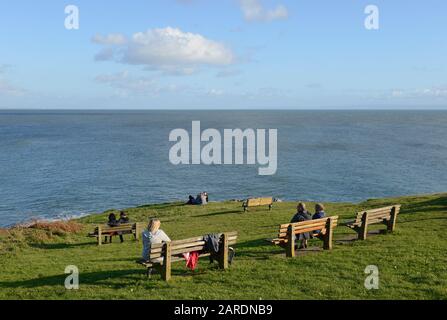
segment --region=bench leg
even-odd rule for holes
[[[228,253],[229,249],[228,240],[228,235],[224,233],[222,236],[222,241],[220,250],[219,263],[219,268],[224,269],[224,270],[228,268]]]
[[[134,236],[136,241],[139,241],[140,233],[140,224],[138,223],[137,222],[135,228],[135,232]]]
[[[362,224],[358,232],[358,236],[360,240],[364,240],[367,238],[368,220],[368,212],[365,212],[363,215],[362,220]]]
[[[161,271],[162,279],[165,281],[169,281],[171,278],[171,246],[170,242],[166,243],[165,242],[164,249],[165,247],[163,258],[163,263]]]
[[[295,241],[294,226],[289,224],[287,238],[288,240],[286,250],[286,257],[295,257]]]
[[[100,226],[98,227],[97,242],[97,243],[99,247],[102,243],[102,231]]]
[[[393,232],[395,229],[397,218],[396,207],[393,207],[390,216],[390,220],[388,222],[387,227],[387,231],[389,232]]]
[[[326,234],[325,234],[323,239],[324,243],[323,248],[326,250],[332,250],[332,241],[333,235],[332,222],[332,218],[329,218],[326,224]]]

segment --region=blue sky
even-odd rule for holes
[[[391,1],[251,0],[219,0],[108,1],[102,0],[43,1],[5,0],[0,3],[0,108],[89,109],[238,109],[259,108],[282,109],[343,108],[447,108],[447,2],[440,0]],[[379,30],[367,30],[364,25],[366,5],[375,4],[380,11]],[[67,30],[64,25],[66,5],[76,5],[79,9],[79,30]]]

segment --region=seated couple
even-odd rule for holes
[[[306,209],[306,204],[300,202],[297,207],[297,213],[292,217],[291,223],[301,222],[311,220],[320,219],[325,217],[326,215],[324,211],[324,206],[321,204],[315,204],[315,214],[312,216]],[[296,236],[296,240],[301,242],[299,249],[308,248],[308,240],[312,238],[312,232],[306,232]],[[315,233],[319,233],[318,231]]]
[[[207,204],[209,200],[208,194],[207,192],[203,192],[199,194],[198,194],[195,199],[192,195],[189,195],[189,199],[187,203],[185,204],[190,205],[205,205]]]
[[[108,217],[108,223],[107,221],[108,226],[112,227],[116,227],[122,224],[125,224],[130,222],[129,218],[126,213],[127,212],[121,211],[120,216],[119,220],[114,213],[110,213]],[[112,243],[112,239],[113,235],[119,235],[121,243],[124,242],[123,236],[121,232],[116,232],[116,234],[111,234],[110,237],[110,243]],[[106,235],[105,239],[105,243],[107,243],[107,239],[108,237]]]

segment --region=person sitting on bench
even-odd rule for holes
[[[124,224],[126,224],[130,222],[130,220],[126,212],[121,210],[120,215],[119,223]]]
[[[113,227],[119,226],[120,222],[117,219],[115,214],[114,213],[110,213],[108,217],[108,223],[107,221],[108,226]],[[109,235],[110,241],[111,244],[112,242],[112,237],[116,234],[111,234]],[[105,236],[105,243],[107,243],[108,238],[109,237]],[[122,236],[121,237],[122,239]]]
[[[159,219],[151,219],[146,230],[142,234],[143,244],[142,261],[149,261],[150,257],[151,244],[157,244],[171,241],[164,231],[160,229],[161,223]],[[154,259],[158,262],[162,261],[163,258]]]
[[[315,207],[315,213],[312,218],[314,220],[324,218],[326,215],[324,211],[324,206],[321,204],[316,204]]]
[[[291,221],[291,223],[303,222],[304,221],[312,220],[312,216],[310,214],[306,209],[306,208],[305,204],[300,202],[297,207],[297,212],[293,217]],[[304,232],[306,233],[301,233],[296,236],[296,240],[301,242],[299,249],[307,248],[308,244],[307,243],[311,236],[310,232]]]
[[[118,225],[121,224],[126,224],[130,221],[125,211],[120,211],[120,217],[118,221]],[[124,240],[123,236],[121,232],[117,232],[118,236],[119,234],[120,242],[123,243],[124,241]]]
[[[315,205],[315,213],[312,217],[313,220],[320,219],[324,218],[326,215],[324,211],[324,207],[321,203]],[[314,233],[318,234],[322,231],[320,230],[316,230],[318,231],[314,231]]]

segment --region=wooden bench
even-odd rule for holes
[[[358,212],[355,220],[349,222],[345,225],[354,230],[358,233],[358,239],[362,240],[366,240],[367,234],[368,226],[374,224],[386,224],[388,232],[393,232],[395,228],[398,214],[400,210],[401,205],[396,205],[392,206],[386,207],[381,208]]]
[[[301,222],[284,224],[280,225],[279,230],[278,238],[271,240],[272,244],[278,245],[285,248],[287,257],[295,257],[295,236],[309,231],[314,237],[318,238],[324,242],[323,248],[326,250],[332,250],[332,243],[333,231],[338,222],[338,216],[332,216],[319,219],[305,221]]]
[[[244,210],[244,212],[248,211],[249,206],[250,207],[254,207],[267,205],[269,206],[269,210],[272,210],[273,202],[273,198],[271,197],[267,197],[265,198],[251,198],[244,201],[242,206]]]
[[[89,237],[96,237],[98,245],[102,245],[102,236],[107,236],[112,237],[118,233],[122,235],[127,234],[133,234],[137,241],[142,230],[142,225],[139,223],[129,223],[127,224],[121,224],[117,226],[112,227],[108,225],[100,225],[95,228],[94,232],[88,234]]]
[[[148,262],[140,261],[136,262],[146,267],[148,277],[151,273],[153,268],[157,269],[160,273],[163,280],[168,281],[171,279],[171,263],[178,261],[185,261],[183,254],[191,252],[199,252],[199,258],[204,257],[209,257],[210,253],[206,252],[205,245],[204,236],[192,238],[151,245],[150,258]],[[220,240],[220,247],[217,260],[221,269],[227,269],[228,267],[229,246],[237,243],[237,232],[229,232],[227,233],[223,233]]]

